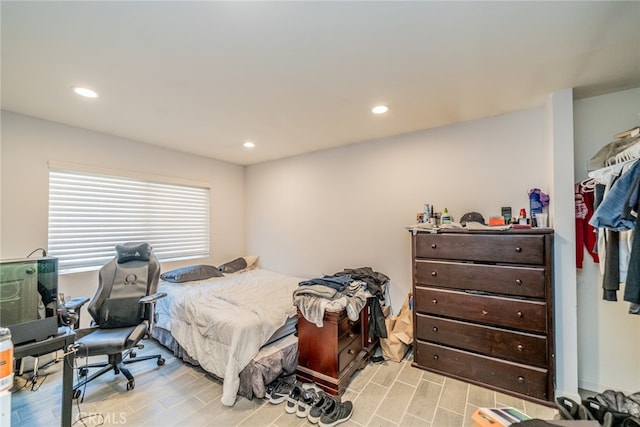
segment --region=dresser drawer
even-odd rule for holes
[[[452,288],[470,289],[502,294],[545,299],[545,270],[541,267],[531,267],[499,266],[493,265],[439,261],[416,260],[415,265],[415,280],[417,285],[427,285]]]
[[[415,257],[420,258],[463,260],[487,262],[544,265],[544,235],[492,235],[462,234],[442,234],[420,233],[415,236]]]
[[[358,339],[351,341],[343,350],[339,352],[338,357],[338,371],[341,372],[346,368],[348,364],[356,358],[362,349],[362,343],[358,335]]]
[[[548,370],[514,363],[485,356],[428,343],[417,341],[414,359],[416,364],[429,369],[463,378],[519,393],[539,399],[548,400]]]
[[[361,324],[360,320],[354,321],[350,320],[345,314],[345,317],[339,319],[337,326],[338,351],[340,351],[350,342],[356,337],[360,337],[361,331]]]
[[[419,314],[416,314],[416,336],[418,340],[434,342],[499,358],[542,367],[546,367],[548,363],[547,350],[547,340],[545,336],[516,332],[497,328]]]
[[[359,333],[354,333],[350,332],[342,336],[338,341],[338,345],[337,349],[339,353],[340,352],[347,347],[354,341],[361,341],[362,339],[361,334]]]
[[[537,301],[529,301],[496,296],[478,295],[470,293],[423,287],[415,287],[414,303],[416,311],[425,314],[431,314],[503,327],[514,328],[525,331],[547,333],[546,310],[546,303]]]

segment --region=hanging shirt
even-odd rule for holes
[[[635,221],[630,220],[623,214],[625,210],[625,204],[636,180],[637,175],[640,174],[640,162],[636,161],[629,169],[616,179],[608,191],[589,222],[589,224],[595,227],[604,227],[616,231],[633,230],[635,227]]]
[[[582,268],[583,264],[584,254],[585,248],[595,263],[599,263],[599,258],[597,252],[597,236],[596,229],[588,223],[594,212],[595,195],[593,187],[584,187],[581,182],[575,185],[574,197],[575,199],[575,218],[576,240],[576,268]]]

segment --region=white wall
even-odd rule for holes
[[[467,211],[479,211],[487,219],[492,215],[500,215],[501,206],[511,206],[516,215],[522,206],[529,210],[527,191],[534,187],[549,191],[550,164],[543,153],[549,151],[545,140],[544,109],[527,111],[415,133],[356,144],[248,167],[246,177],[247,199],[247,250],[260,255],[263,265],[276,270],[308,277],[334,273],[348,267],[368,266],[391,277],[390,295],[394,310],[398,310],[411,286],[410,233],[404,228],[414,223],[416,213],[421,211],[424,203],[431,203],[440,211],[447,207],[456,220]]]
[[[575,258],[575,209],[573,185],[573,118],[572,89],[565,89],[551,94],[546,105],[547,115],[547,129],[552,148],[549,158],[553,166],[550,178],[552,183],[551,192],[554,202],[550,204],[549,212],[554,221],[554,313],[556,376],[556,396],[563,396],[579,400],[578,387],[578,373],[577,364],[578,356],[576,332],[577,328],[577,317],[576,274],[574,266]]]
[[[48,172],[47,161],[52,160],[89,166],[150,174],[209,183],[211,188],[211,258],[162,264],[163,271],[188,264],[199,263],[208,263],[216,265],[245,254],[244,181],[244,167],[224,162],[173,151],[138,142],[40,120],[3,110],[0,153],[1,157],[0,258],[19,258],[27,256],[34,249],[47,246],[48,204]],[[70,297],[83,295],[92,296],[97,284],[97,271],[62,275],[59,280],[59,290]]]
[[[585,253],[583,268],[577,270],[579,369],[579,387],[599,392],[608,389],[620,390],[628,393],[639,391],[640,386],[640,317],[627,314],[629,303],[622,301],[624,284],[618,293],[619,302],[602,301],[602,276],[596,263]],[[613,134],[640,124],[640,87],[605,95],[579,100],[574,103],[575,154],[575,183],[587,178],[587,164],[590,158],[613,139]]]

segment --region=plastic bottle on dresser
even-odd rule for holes
[[[525,208],[521,208],[520,211],[520,213],[518,221],[519,224],[529,224],[529,220],[527,217],[526,209]]]
[[[450,214],[449,213],[447,208],[444,208],[444,210],[441,218],[441,222],[443,225],[447,224],[451,224],[452,220],[452,218]]]

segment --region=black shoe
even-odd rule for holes
[[[300,383],[296,382],[290,392],[286,399],[285,411],[288,413],[293,414],[297,412],[298,401],[302,395],[303,389]]]
[[[333,404],[332,401],[340,398],[335,398],[323,391],[318,391],[318,399],[309,410],[308,419],[312,424],[317,424],[320,420],[323,415],[326,414],[329,408]]]
[[[266,386],[265,389],[265,398],[270,399],[273,392],[280,384],[282,380],[280,376]]]
[[[297,409],[296,413],[297,417],[304,418],[308,417],[311,408],[314,404],[319,398],[318,394],[314,388],[305,389],[304,388],[298,401]]]
[[[558,397],[556,400],[556,405],[558,408],[562,419],[567,420],[579,420],[579,404],[571,399],[566,397]]]
[[[283,380],[277,382],[269,394],[268,397],[269,402],[273,404],[279,404],[283,402],[287,399],[293,388],[293,384]]]
[[[344,402],[333,400],[333,404],[330,407],[328,412],[322,416],[319,422],[320,427],[332,427],[343,422],[347,421],[352,415],[353,411],[353,407],[352,402],[348,401]]]
[[[604,427],[617,427],[622,426],[625,420],[630,417],[630,414],[622,412],[604,405],[594,398],[588,398],[583,400],[583,404],[587,411],[590,418],[582,418],[585,419],[596,420]]]
[[[582,400],[582,405],[586,408],[589,418],[582,418],[584,419],[597,420],[602,426],[605,421],[605,415],[609,412],[609,408],[600,403],[599,401],[592,397],[587,398]]]

